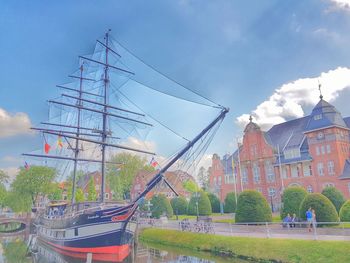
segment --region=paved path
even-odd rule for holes
[[[289,239],[316,240],[339,241],[350,241],[350,229],[335,228],[331,228],[327,227],[314,229],[309,233],[307,228],[283,228],[281,224],[277,223],[269,225],[255,226],[242,225],[223,223],[213,223],[215,234],[219,235],[228,236],[253,237],[256,238],[274,238]],[[170,220],[166,222],[158,220],[156,221],[153,227],[171,229],[179,230],[179,221],[174,220]],[[190,221],[190,224],[193,225],[195,221]],[[143,225],[142,227],[148,227]]]

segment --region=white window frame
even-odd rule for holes
[[[317,167],[318,175],[320,176],[324,176],[325,175],[324,172],[324,166],[322,162],[318,163],[317,162]]]

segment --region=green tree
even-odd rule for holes
[[[322,194],[328,198],[333,204],[336,208],[337,212],[341,211],[340,210],[340,209],[345,202],[346,201],[343,195],[339,190],[332,186],[331,186],[323,189]]]
[[[9,176],[2,170],[0,170],[0,182],[1,184],[5,184],[9,182]]]
[[[5,205],[5,200],[7,195],[7,191],[5,187],[1,182],[0,185],[0,207],[4,207]]]
[[[270,208],[266,200],[261,193],[253,190],[245,190],[239,195],[238,199],[236,212],[235,219],[237,223],[260,222],[272,222],[272,213]]]
[[[231,192],[226,195],[224,203],[224,212],[227,213],[234,213],[236,210],[236,200],[235,193],[233,192]]]
[[[21,169],[19,173],[14,181],[11,185],[12,191],[20,195],[27,196],[31,197],[32,205],[35,205],[36,200],[39,195],[44,195],[49,194],[51,184],[54,180],[56,175],[56,171],[52,168],[41,166],[32,166],[28,169]]]
[[[202,165],[200,168],[197,177],[198,175],[198,181],[201,188],[205,191],[208,189],[209,182],[209,178],[208,173]]]
[[[190,180],[185,180],[187,181],[183,182],[183,186],[185,189],[186,190],[191,193],[194,193],[199,191],[199,187],[198,186],[194,181],[189,179]]]
[[[4,206],[6,206],[12,209],[13,212],[30,212],[32,207],[32,201],[31,197],[28,194],[22,195],[17,192],[11,191],[7,193],[7,194],[4,201]]]
[[[56,182],[50,184],[48,192],[48,196],[49,200],[61,200],[62,198],[63,189],[61,189],[60,184]]]
[[[129,153],[120,153],[111,157],[110,162],[119,163],[120,165],[111,164],[107,164],[107,180],[111,189],[114,193],[113,199],[122,200],[128,198],[130,195],[130,190],[134,179],[139,170],[143,170],[151,172],[155,171],[154,167],[150,166],[145,158],[141,158],[141,157],[137,155],[133,155]]]
[[[199,191],[201,192],[194,193],[192,194],[188,207],[188,214],[191,215],[197,215],[197,211],[198,213],[198,215],[205,216],[207,216],[211,214],[212,212],[212,208],[209,199],[207,195],[204,191]],[[198,212],[197,209],[197,204],[198,206]]]
[[[178,215],[183,215],[187,213],[188,202],[187,201],[185,197],[181,196],[177,197],[176,197],[172,199],[171,200],[171,205],[173,209],[173,212]]]
[[[282,219],[286,217],[288,213],[292,216],[294,213],[299,217],[300,217],[299,212],[300,205],[301,203],[307,195],[307,194],[306,190],[301,187],[289,187],[283,191],[282,200],[283,206],[280,212],[280,215]]]
[[[97,197],[97,193],[96,192],[94,180],[92,176],[91,176],[89,181],[88,192],[88,201],[96,201]]]
[[[214,213],[220,213],[220,201],[219,199],[215,194],[211,193],[207,193],[207,195],[209,199],[211,206],[213,214]]]
[[[338,215],[335,207],[329,199],[325,196],[321,194],[317,193],[311,193],[313,194],[308,194],[302,202],[299,211],[301,218],[306,219],[306,211],[310,208],[314,209],[316,214],[316,218],[317,222],[337,222],[338,220]]]
[[[80,188],[78,188],[76,192],[76,197],[75,195],[76,199],[75,197],[76,202],[84,202],[85,200],[85,198],[83,190]]]
[[[342,206],[340,210],[339,216],[341,221],[344,222],[350,222],[350,200],[349,200],[345,202]]]
[[[168,199],[162,194],[157,194],[159,195],[155,195],[151,198],[151,202],[152,206],[151,209],[152,213],[152,217],[156,218],[160,218],[160,216],[165,215],[170,218],[171,217],[173,216],[173,210],[171,205]]]

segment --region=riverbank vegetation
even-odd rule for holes
[[[343,241],[322,241],[300,240],[274,239],[257,238],[235,237],[229,237],[213,235],[184,232],[179,231],[150,228],[143,231],[140,235],[140,241],[152,244],[159,244],[168,246],[215,253],[235,258],[251,260],[257,262],[316,262],[320,263],[325,262],[350,262],[350,255],[348,252],[350,249],[350,243]]]

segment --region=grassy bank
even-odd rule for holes
[[[145,229],[140,236],[140,240],[152,244],[158,244],[201,251],[220,253],[233,257],[254,259],[263,262],[268,262],[265,260],[275,260],[271,262],[350,262],[350,242],[336,241],[320,241],[298,240],[276,239],[247,238],[241,237],[229,237],[194,233],[171,230],[153,229]]]

